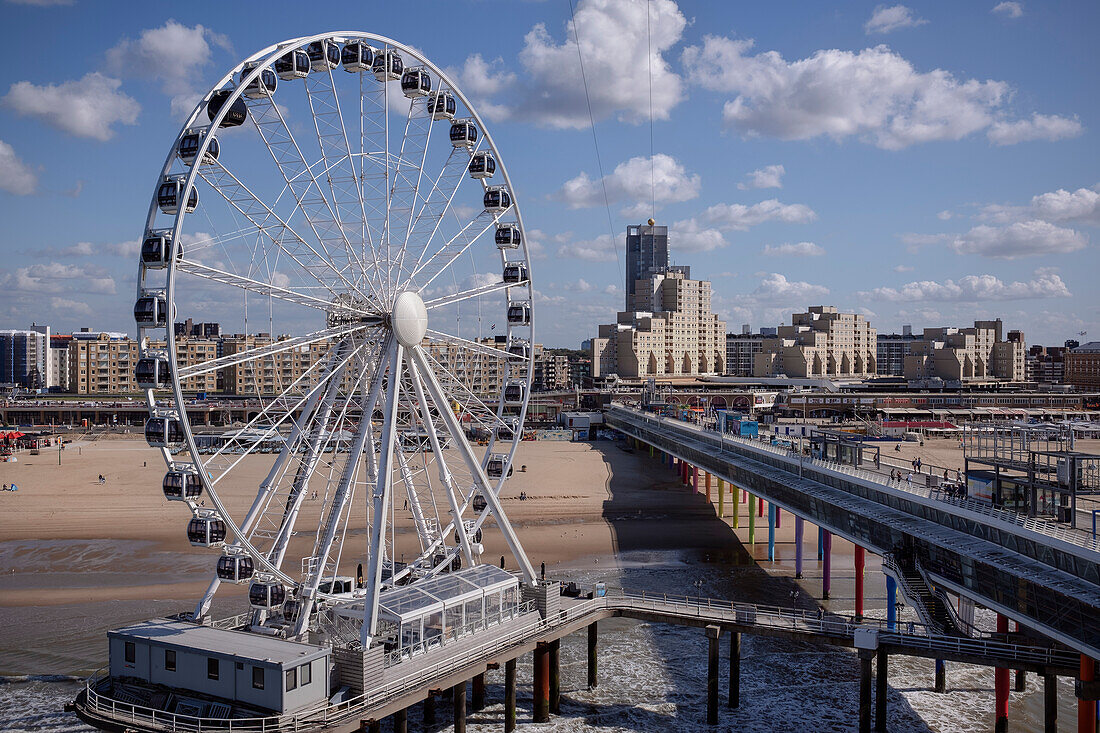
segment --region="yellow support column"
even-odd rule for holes
[[[704,478],[706,498],[708,505],[712,503],[711,490],[711,476],[708,472],[704,472]]]
[[[751,492],[748,496],[748,500],[749,540],[750,545],[755,545],[755,524],[756,512],[755,510],[757,498]]]

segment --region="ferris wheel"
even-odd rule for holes
[[[187,536],[191,544],[219,550],[215,574],[194,615],[202,618],[222,583],[247,583],[257,623],[275,619],[291,634],[302,634],[318,604],[351,596],[364,602],[363,646],[376,631],[379,592],[480,562],[484,524],[495,522],[526,583],[535,583],[534,572],[498,500],[521,436],[533,373],[532,284],[522,218],[503,161],[478,113],[452,80],[418,51],[384,37],[360,32],[337,32],[285,41],[253,54],[225,75],[192,112],[167,154],[145,222],[135,314],[141,345],[136,381],[146,392],[150,411],[145,437],[167,460],[164,495],[190,508]],[[198,392],[218,392],[247,412],[247,422],[213,434]],[[189,317],[239,326],[239,336],[222,335],[219,354],[178,332],[177,321]],[[398,560],[398,536],[416,534],[412,555]],[[365,561],[362,575],[348,570]]]

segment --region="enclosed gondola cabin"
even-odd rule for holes
[[[253,559],[249,555],[238,552],[225,553],[219,558],[216,569],[216,573],[219,579],[226,582],[240,583],[251,579],[255,571]]]
[[[452,122],[449,133],[449,138],[452,145],[457,148],[462,147],[471,147],[477,142],[478,136],[478,130],[476,124],[471,120],[459,120]]]
[[[526,303],[510,303],[507,312],[507,321],[510,325],[525,326],[530,325],[530,306]]]
[[[275,72],[269,68],[264,68],[254,80],[247,84],[242,93],[246,98],[257,99],[273,95],[277,87],[278,78]],[[244,84],[245,80],[260,63],[255,61],[247,63],[240,73],[238,79],[238,84]]]
[[[525,263],[506,263],[503,269],[503,281],[506,283],[519,283],[528,280],[528,272]]]
[[[134,307],[134,315],[137,326],[145,328],[157,328],[166,326],[167,320],[167,303],[163,293],[153,293],[144,295],[137,300]]]
[[[201,496],[203,486],[196,472],[190,470],[173,469],[167,472],[162,482],[162,487],[165,498],[172,501],[195,501]]]
[[[227,532],[225,522],[217,517],[205,516],[196,516],[189,520],[187,527],[187,537],[190,544],[194,546],[211,547],[224,543]]]
[[[177,156],[185,165],[190,166],[195,162],[206,134],[206,130],[193,130],[187,132],[181,137],[177,146]],[[209,165],[215,163],[219,157],[220,147],[217,138],[212,136],[208,147],[202,158],[201,165]]]
[[[483,198],[484,207],[487,212],[495,214],[502,213],[511,207],[512,200],[509,192],[506,187],[490,187],[486,189]]]
[[[525,361],[529,359],[530,353],[530,346],[525,340],[516,340],[510,342],[507,348],[507,352],[512,356]]]
[[[514,382],[506,385],[504,389],[504,399],[506,404],[515,405],[522,405],[526,389],[526,384],[519,382]]]
[[[182,444],[185,438],[179,421],[175,417],[155,416],[147,419],[144,427],[145,435],[148,445],[155,448],[173,448]]]
[[[158,206],[162,212],[168,215],[176,215],[179,210],[185,183],[183,176],[172,176],[164,179],[157,190],[157,200]],[[186,213],[192,213],[197,209],[198,197],[196,188],[192,187],[188,193],[184,209]]]
[[[505,465],[507,464],[507,456],[500,454],[494,454],[489,457],[485,467],[486,475],[490,478],[496,479],[504,476]],[[510,478],[514,470],[511,465],[508,465],[508,475]]]
[[[296,49],[284,55],[275,61],[274,66],[276,74],[279,78],[285,81],[306,78],[311,70],[310,58],[304,50]]]
[[[512,223],[505,224],[498,224],[494,237],[496,246],[500,249],[513,249],[518,248],[522,239],[519,227]]]
[[[395,51],[391,49],[386,49],[375,54],[372,66],[372,71],[378,81],[391,81],[401,79],[404,70],[403,61],[400,55]]]
[[[349,73],[360,73],[372,70],[376,49],[360,41],[351,41],[345,44],[341,52],[341,61],[345,71]]]
[[[432,81],[428,72],[422,68],[414,68],[404,71],[401,80],[401,86],[402,92],[406,97],[410,99],[429,95],[432,89]]]
[[[141,250],[141,260],[146,269],[159,269],[168,266],[171,253],[171,234],[167,229],[149,234],[143,240]],[[177,249],[176,254],[177,259],[182,259],[183,255],[182,243]]]
[[[310,42],[305,51],[309,59],[312,71],[320,72],[335,68],[339,65],[341,59],[340,50],[337,44],[327,39]]]
[[[499,425],[494,430],[494,436],[497,440],[505,442],[511,442],[515,439],[517,432],[517,423],[514,421],[509,421]]]
[[[260,610],[268,610],[278,608],[283,605],[286,600],[286,589],[279,583],[275,581],[254,581],[249,588],[249,602],[252,608]]]
[[[246,121],[248,113],[247,106],[242,97],[238,97],[232,103],[219,124],[219,127],[228,128],[239,126]],[[214,92],[207,104],[207,114],[209,119],[212,123],[225,104],[233,94],[233,90],[226,89]]]
[[[482,542],[483,536],[483,530],[479,527],[475,530],[473,527],[473,522],[464,522],[464,527],[467,535],[468,541],[474,544],[478,544]],[[454,533],[454,542],[456,545],[460,543],[460,538],[457,528]]]
[[[481,512],[487,508],[487,500],[479,493],[474,496],[471,502],[471,505],[474,511]]]
[[[439,90],[430,96],[428,103],[428,111],[434,121],[453,120],[456,113],[456,103],[454,97],[450,92],[443,90]]]
[[[485,179],[490,178],[494,175],[496,168],[495,159],[491,153],[486,151],[473,153],[468,167],[468,171],[473,179]]]
[[[135,367],[135,381],[140,389],[165,389],[171,386],[171,377],[169,360],[161,356],[147,356],[139,359]]]

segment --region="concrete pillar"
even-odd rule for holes
[[[774,504],[769,503],[768,508],[768,561],[775,561],[775,533],[776,527],[775,523],[776,515],[776,508]]]
[[[1048,674],[1043,676],[1044,684],[1044,733],[1058,733],[1058,725],[1057,676]]]
[[[741,632],[731,631],[730,636],[729,683],[728,698],[728,707],[733,708],[738,708],[740,703],[739,689],[740,677],[741,637]]]
[[[881,733],[887,733],[887,701],[888,687],[887,683],[888,667],[887,654],[885,649],[879,648],[876,657],[876,681],[875,704],[875,730]]]
[[[466,713],[467,691],[467,685],[466,680],[458,683],[454,686],[452,691],[453,703],[453,724],[455,733],[465,733],[466,729]]]
[[[475,711],[481,711],[485,706],[486,685],[485,684],[485,672],[474,676],[472,683],[472,691],[471,708]]]
[[[801,579],[803,576],[803,548],[804,526],[804,521],[800,516],[795,516],[795,543],[796,555],[795,559],[796,579]]]
[[[1007,733],[1008,727],[1009,668],[997,667],[995,671],[995,733]],[[1008,631],[1008,618],[998,613],[997,618],[997,633],[1006,635]]]
[[[820,530],[823,537],[823,574],[822,599],[828,601],[831,584],[831,533],[826,530]]]
[[[946,693],[946,676],[945,663],[943,660],[937,659],[935,662],[935,672],[934,691],[938,693]]]
[[[560,713],[560,639],[556,639],[549,642],[549,712],[556,715]]]
[[[858,727],[859,733],[871,733],[871,704],[872,690],[871,669],[873,652],[869,650],[860,650],[860,665],[861,669],[858,710]]]
[[[896,580],[891,575],[886,575],[886,592],[887,614],[887,628],[891,631],[896,631],[897,611],[897,606],[896,602],[897,588]]]
[[[1078,732],[1095,733],[1097,719],[1096,700],[1078,699]],[[1095,661],[1082,653],[1080,661],[1079,679],[1083,682],[1092,682],[1095,678]]]
[[[748,537],[750,546],[755,544],[755,504],[756,498],[754,495],[750,494],[748,498],[748,516],[749,528]]]
[[[704,480],[706,499],[708,504],[712,503],[711,484],[711,475],[707,472],[704,471]]]
[[[1023,670],[1015,670],[1014,681],[1014,690],[1017,692],[1024,692],[1026,689],[1026,672]]]
[[[714,726],[718,724],[719,648],[720,627],[715,625],[708,625],[705,630],[708,641],[707,705],[707,724]]]
[[[721,478],[717,480],[718,498],[718,514],[719,518],[724,517],[724,482]]]
[[[434,694],[429,690],[428,696],[425,698],[423,708],[423,720],[425,727],[434,726],[436,722],[436,702]]]
[[[537,723],[549,721],[549,644],[545,642],[538,642],[534,651],[533,719]]]
[[[505,712],[504,727],[505,733],[512,733],[516,728],[516,659],[514,658],[505,662]]]
[[[597,687],[597,638],[598,630],[597,626],[598,622],[593,622],[587,627],[588,649],[588,689]]]
[[[381,729],[380,721],[372,719],[367,722],[365,730],[369,733],[380,733]],[[361,722],[360,730],[363,730],[363,726]]]
[[[863,617],[864,605],[864,579],[865,557],[865,550],[862,546],[856,545],[855,548],[855,617],[857,621],[861,621]]]
[[[738,491],[731,483],[730,487],[731,491],[731,501],[733,508],[733,528],[736,529],[739,527],[740,505],[737,497],[738,495]]]
[[[406,708],[398,711],[393,714],[393,729],[394,733],[407,733],[408,729],[408,710]]]

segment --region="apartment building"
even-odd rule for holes
[[[948,381],[984,380],[996,379],[1023,382],[1026,377],[1026,346],[1023,331],[1010,331],[1006,339],[1002,339],[1003,325],[1001,319],[976,321],[972,328],[926,328],[920,341],[913,344],[911,354],[905,360],[905,377],[910,380],[938,378]]]
[[[792,314],[792,325],[778,327],[776,336],[764,340],[761,353],[755,355],[753,375],[759,377],[782,376],[803,378],[822,377],[867,377],[877,375],[877,332],[862,315],[840,312],[835,306],[812,306],[806,312]]]

